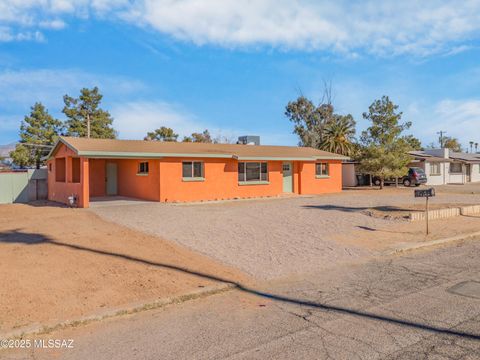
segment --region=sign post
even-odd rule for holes
[[[433,188],[428,189],[414,190],[414,195],[416,198],[421,197],[425,197],[426,199],[425,217],[426,221],[426,233],[428,236],[429,232],[429,198],[435,196],[435,189]]]

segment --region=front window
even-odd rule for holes
[[[329,176],[329,164],[327,163],[316,163],[316,176],[322,176],[320,177]]]
[[[140,162],[138,168],[138,174],[148,174],[149,172],[149,163],[147,162]]]
[[[454,173],[461,174],[462,172],[462,164],[460,163],[450,163],[450,173]]]
[[[268,166],[266,162],[239,162],[238,167],[238,182],[259,181],[268,181]]]
[[[187,161],[182,163],[182,174],[183,178],[203,178],[204,176],[204,171],[203,162],[195,161]]]
[[[430,163],[430,175],[439,175],[441,174],[440,163]]]

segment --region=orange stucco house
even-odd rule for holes
[[[88,207],[91,200],[95,198],[115,195],[162,202],[180,202],[275,196],[287,193],[300,194],[321,194],[342,191],[342,161],[345,157],[335,154],[306,147],[187,143],[129,140],[116,140],[61,137],[48,156],[48,200],[69,204],[69,197],[73,197],[77,207]]]

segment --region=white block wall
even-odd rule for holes
[[[471,181],[474,182],[480,182],[480,164],[472,164],[471,167]]]

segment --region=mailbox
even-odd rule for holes
[[[435,189],[433,188],[428,188],[430,189],[425,189],[415,190],[414,193],[415,197],[434,197],[435,195]]]

